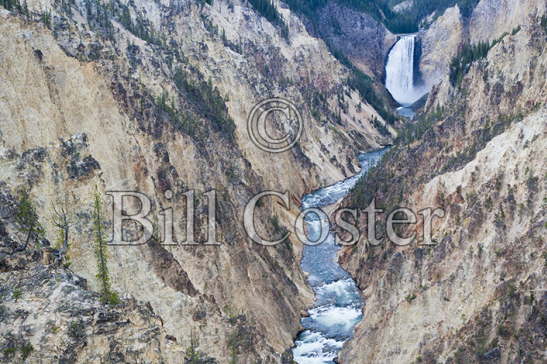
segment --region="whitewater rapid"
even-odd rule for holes
[[[352,337],[354,327],[363,317],[362,313],[363,303],[359,290],[351,276],[341,268],[337,261],[337,252],[339,248],[335,241],[332,231],[324,242],[316,246],[305,246],[301,265],[303,270],[309,274],[308,281],[315,294],[314,306],[308,311],[308,316],[303,318],[301,322],[304,329],[297,338],[293,350],[294,360],[300,364],[334,364],[336,358],[344,343]],[[303,197],[302,209],[313,208],[321,208],[336,203],[346,195],[356,183],[370,168],[376,164],[386,150],[382,149],[377,151],[362,154],[360,158],[361,170],[359,174],[330,186],[317,190]],[[326,221],[320,221],[317,215],[309,213],[305,221],[308,238],[312,241],[317,240],[321,233],[321,226],[325,226]]]

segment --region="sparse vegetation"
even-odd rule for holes
[[[400,131],[396,141],[396,143],[406,144],[410,144],[414,141],[419,140],[433,125],[436,119],[432,118],[425,118],[414,123],[410,123],[406,124],[404,128]]]
[[[21,348],[21,353],[23,361],[25,361],[34,349],[31,343],[25,343]]]
[[[17,348],[15,347],[8,347],[3,349],[3,353],[5,358],[8,359],[12,358],[15,354],[17,350]]]
[[[374,117],[371,122],[372,126],[377,129],[382,136],[390,136],[391,134],[384,124],[379,120],[375,117]]]
[[[458,5],[464,17],[469,17],[479,0],[414,0],[410,7],[401,12],[392,11],[392,7],[403,1],[393,0],[340,0],[340,3],[351,8],[367,13],[375,19],[381,22],[393,33],[412,33],[417,32],[424,19],[434,12],[436,16],[441,15],[447,8]],[[327,0],[286,0],[287,3],[293,10],[304,14],[313,20],[317,17],[317,11],[327,4]]]
[[[161,46],[165,46],[165,36],[153,29],[152,25],[138,13],[133,19],[128,5],[118,2],[113,2],[103,3],[98,0],[85,0],[85,7],[86,11],[85,14],[90,24],[98,28],[101,34],[107,38],[112,39],[114,28],[112,23],[112,19],[116,20],[127,30],[137,37],[151,44]]]
[[[406,296],[405,299],[408,303],[410,303],[416,299],[416,295],[414,294],[410,294]]]
[[[255,347],[255,336],[254,327],[250,324],[246,315],[240,313],[236,319],[231,321],[230,323],[235,326],[234,330],[228,335],[226,344],[230,355],[229,364],[238,364],[238,355],[244,352],[250,352]]]
[[[370,168],[366,174],[355,185],[348,195],[350,199],[350,207],[363,208],[369,205],[378,190],[388,188],[386,187],[395,185],[387,182],[393,176],[384,174],[385,170],[380,167],[389,161],[393,154],[397,152],[397,147],[394,147],[384,154],[376,166]],[[397,205],[398,201],[391,201],[384,200],[382,201],[377,201],[385,211],[390,211],[392,206]],[[402,195],[402,190],[401,192],[396,195]]]
[[[175,104],[175,98],[170,98],[166,91],[163,91],[161,95],[154,100],[156,106],[161,113],[165,113],[169,119],[174,125],[178,129],[188,135],[194,138],[197,138],[199,134],[199,126],[197,122],[190,113],[183,113],[178,110]]]
[[[235,123],[228,113],[228,109],[226,105],[226,101],[220,94],[219,90],[213,86],[211,80],[207,81],[192,81],[190,76],[180,68],[174,73],[174,81],[178,90],[182,92],[188,97],[188,101],[194,106],[201,115],[212,122],[215,127],[223,136],[229,140],[233,140],[235,128]]]
[[[372,79],[361,71],[351,64],[351,62],[344,57],[338,52],[331,50],[334,55],[353,72],[347,84],[353,89],[357,90],[361,96],[369,102],[375,109],[387,122],[392,123],[396,121],[396,116],[388,110],[387,103],[375,92]]]
[[[99,280],[101,301],[104,303],[113,304],[119,304],[119,299],[117,293],[112,290],[111,288],[109,272],[107,262],[108,258],[107,243],[104,235],[103,226],[104,224],[101,198],[98,191],[96,191],[94,196],[93,215],[93,228],[95,244],[95,253],[97,261],[97,270],[98,272],[96,276]]]
[[[400,130],[398,136],[396,140],[396,144],[409,144],[417,140],[421,139],[426,132],[439,120],[443,119],[445,112],[444,108],[437,106],[436,109],[426,114],[419,115],[415,122],[411,122],[406,124],[404,128]]]
[[[23,362],[29,357],[31,353],[34,349],[31,343],[27,342],[21,346],[17,346],[12,343],[7,347],[3,349],[4,358],[7,359],[13,359],[15,355],[18,350],[21,352],[21,358]]]
[[[340,52],[326,39],[324,39],[332,55],[338,59],[338,61],[348,68],[351,72],[348,82],[349,87],[359,92],[362,98],[366,99],[368,103],[372,105],[382,117],[385,120],[390,123],[396,122],[397,118],[390,110],[387,100],[382,97],[374,88],[373,80],[368,76],[352,64],[350,60],[345,55]],[[293,11],[306,15],[312,23],[314,23],[316,27],[320,26],[316,23],[318,17],[316,12],[328,2],[325,0],[288,0],[286,2]],[[365,1],[357,0],[365,6],[371,6],[366,9],[377,9],[377,5]],[[318,119],[318,115],[315,113],[314,118]]]
[[[480,59],[485,58],[492,45],[487,42],[480,42],[475,45],[469,44],[465,45],[452,60],[450,64],[450,81],[453,86],[459,87],[463,78],[468,71],[472,63]]]
[[[281,15],[273,4],[272,0],[249,0],[249,2],[257,12],[265,18],[271,23],[279,28],[282,34],[286,38],[288,35],[288,29]]]
[[[13,288],[12,296],[16,301],[20,298],[22,297],[22,293],[21,289],[17,288],[15,288],[14,290]]]
[[[216,364],[216,360],[209,357],[198,349],[199,345],[199,341],[196,336],[192,333],[190,346],[186,349],[184,359],[184,364]]]
[[[450,73],[449,75],[452,86],[459,87],[463,78],[470,68],[472,63],[478,60],[483,59],[488,55],[489,50],[504,39],[509,33],[504,33],[498,38],[491,42],[480,42],[477,44],[467,44],[463,46],[455,57],[451,60],[450,67]],[[521,29],[520,25],[512,30],[511,34],[515,36]]]
[[[192,335],[191,339],[191,343],[189,347],[187,349],[185,353],[185,364],[195,364],[199,363],[200,356],[201,356],[197,348],[198,348],[198,343],[197,338],[196,338]]]
[[[19,251],[25,250],[31,241],[36,241],[44,235],[44,230],[39,221],[37,213],[27,191],[22,191],[20,194],[15,216],[15,220],[22,232],[27,234],[23,248],[16,249]]]
[[[76,340],[79,340],[85,337],[85,326],[82,320],[75,320],[70,323],[68,329],[68,336]]]

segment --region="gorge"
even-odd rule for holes
[[[0,311],[0,363],[182,363],[186,364],[421,363],[542,363],[545,359],[545,160],[547,19],[545,2],[534,0],[328,0],[322,1],[286,0],[0,0]],[[373,201],[387,212],[402,206],[414,211],[442,207],[445,217],[433,220],[431,245],[368,244],[364,239],[351,246],[338,246],[331,231],[322,245],[305,246],[296,237],[295,218],[308,208],[322,209],[330,219],[337,208],[362,210]],[[146,232],[152,237],[140,245],[120,246],[112,242],[112,191],[139,192],[150,201],[150,230],[129,220],[120,227],[128,239]],[[267,136],[291,135],[296,120],[302,127],[290,148],[277,154],[257,144],[249,127],[250,114],[267,100],[285,100],[298,112],[285,118],[281,107],[261,127]],[[253,222],[258,236],[287,239],[274,246],[263,246],[250,239],[242,218],[248,202],[264,191],[275,191],[287,198],[266,197],[257,203]],[[426,227],[420,222],[397,226],[397,235],[422,237]],[[326,223],[309,214],[303,223],[312,241]],[[191,230],[196,241],[205,242],[213,230],[220,245],[180,245]],[[135,216],[144,204],[128,196],[119,214]],[[359,211],[354,221],[362,232],[368,229],[367,217]],[[173,229],[161,229],[171,216]],[[213,190],[216,204],[208,203]]]
[[[333,363],[344,343],[352,337],[353,328],[362,318],[363,303],[354,281],[338,264],[336,255],[339,250],[332,231],[325,240],[317,245],[304,246],[302,262],[302,270],[308,274],[308,282],[315,292],[314,307],[308,311],[308,316],[302,319],[303,332],[297,337],[293,351],[295,361],[300,364],[312,364]],[[358,180],[371,168],[376,164],[386,150],[382,150],[366,153],[359,156],[361,170],[358,174],[331,186],[325,187],[304,196],[302,206],[304,210],[312,208],[323,208],[335,204],[345,197]],[[306,224],[308,239],[312,241],[319,241],[323,229],[328,228],[329,224],[321,221],[321,217],[311,212],[306,216]]]

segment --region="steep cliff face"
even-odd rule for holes
[[[379,246],[360,245],[345,250],[340,258],[344,266],[356,276],[365,298],[364,319],[357,328],[355,337],[343,351],[340,362],[402,363],[527,362],[540,363],[545,359],[542,350],[546,338],[544,329],[545,287],[544,165],[546,106],[546,31],[540,24],[544,6],[536,2],[517,23],[521,30],[504,35],[491,33],[492,37],[502,39],[492,47],[485,58],[472,63],[460,86],[455,88],[446,79],[429,95],[430,114],[402,139],[406,142],[389,152],[377,168],[364,178],[345,204],[365,208],[373,197],[378,207],[406,206],[414,211],[439,207],[445,211],[445,217],[433,220],[433,246],[421,246],[417,242],[401,247],[385,241]],[[419,240],[423,231],[423,222],[419,218],[418,225],[406,225],[398,231],[404,237],[416,232]],[[440,97],[440,89],[448,90]]]
[[[384,76],[384,61],[389,50],[396,40],[397,37],[390,32],[383,24],[373,18],[368,14],[351,9],[333,1],[326,4],[319,12],[318,31],[323,39],[324,39],[337,51],[343,54],[355,65],[364,72],[374,76],[380,81]]]
[[[509,33],[515,28],[522,24],[524,20],[529,21],[544,13],[547,6],[545,2],[529,0],[518,1],[518,2],[506,0],[481,0],[477,5],[474,10],[469,21],[469,30],[468,35],[471,42],[476,43],[483,41],[492,41],[504,33]]]
[[[175,337],[168,335],[163,327],[162,319],[156,315],[151,307],[131,299],[115,306],[105,305],[99,300],[99,295],[87,289],[85,280],[64,268],[41,264],[40,260],[44,258],[43,252],[39,250],[27,250],[10,256],[9,262],[4,261],[0,275],[2,302],[0,309],[2,320],[2,326],[0,330],[3,362],[97,362],[108,360],[112,362],[143,362],[156,363],[168,361],[167,352],[178,352],[182,360],[185,354],[185,348],[177,344]],[[24,259],[24,264],[18,269],[5,273],[6,266],[15,263],[11,268],[15,268]]]
[[[44,239],[31,243],[39,251],[58,238],[51,221],[52,209],[67,200],[73,220],[69,235],[71,270],[88,280],[90,289],[98,289],[90,204],[94,191],[127,190],[143,192],[151,198],[154,210],[151,219],[157,222],[159,209],[174,208],[176,236],[182,241],[185,233],[186,190],[196,190],[196,239],[205,241],[207,228],[207,190],[217,189],[217,236],[221,246],[167,247],[157,244],[157,238],[142,246],[110,247],[109,267],[113,288],[121,294],[125,306],[129,297],[148,302],[163,322],[159,332],[156,318],[132,330],[132,334],[154,329],[154,338],[142,352],[154,351],[149,361],[179,362],[196,340],[201,351],[223,363],[235,358],[240,362],[278,362],[297,331],[301,311],[312,299],[299,268],[300,245],[285,243],[270,249],[249,242],[241,222],[242,209],[255,193],[268,189],[290,192],[293,197],[356,172],[356,151],[374,148],[390,140],[390,133],[376,131],[383,118],[346,83],[348,72],[328,51],[323,42],[309,35],[298,18],[286,9],[279,9],[289,30],[273,25],[242,2],[151,1],[27,1],[28,7],[0,10],[0,83],[0,175],[2,192],[14,202],[20,189],[28,190],[45,230]],[[283,96],[297,105],[305,123],[303,137],[289,152],[272,155],[257,148],[246,133],[246,118],[256,102],[271,96]],[[299,208],[294,204],[288,213],[272,201],[266,201],[256,215],[257,226],[263,233],[279,234],[275,216],[283,223]],[[3,260],[25,245],[21,229],[10,211],[2,218]],[[38,336],[13,323],[19,341],[37,343]],[[5,265],[3,282],[12,289],[15,283],[9,278],[19,267]],[[29,297],[54,295],[63,285],[53,287],[46,293],[21,288]],[[113,350],[98,347],[90,356],[104,361]],[[139,209],[139,202],[130,199],[125,209],[131,213]],[[29,353],[29,361],[38,363],[41,358],[38,349]],[[105,337],[88,338],[97,345],[107,345]],[[35,268],[55,276],[53,266]],[[33,314],[52,315],[38,306]],[[21,279],[33,279],[30,266]],[[87,354],[84,350],[76,361],[83,361]]]
[[[419,32],[422,48],[419,67],[424,80],[429,87],[439,84],[443,78],[448,75],[450,62],[464,43],[476,44],[480,42],[492,42],[496,40],[503,34],[512,32],[525,22],[530,22],[532,18],[544,13],[546,7],[545,2],[539,2],[531,0],[520,1],[480,0],[468,16],[463,16],[457,5],[446,10],[442,15],[438,17],[425,29]]]
[[[456,6],[448,9],[430,25],[430,27],[420,33],[419,38],[421,41],[421,55],[419,67],[423,80],[429,89],[439,83],[444,76],[448,75],[450,61],[457,53],[459,46],[462,44],[464,36],[462,20],[459,8]]]

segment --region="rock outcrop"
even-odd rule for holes
[[[174,338],[167,335],[163,327],[161,318],[154,313],[151,306],[130,299],[113,306],[103,304],[96,293],[86,289],[85,280],[62,268],[55,268],[39,264],[33,266],[28,263],[23,270],[0,273],[0,280],[2,287],[3,301],[0,307],[2,315],[2,327],[0,332],[3,360],[9,362],[80,362],[84,363],[103,362],[142,362],[155,363],[168,361],[167,351],[175,354],[184,359],[186,349],[177,343]],[[176,361],[178,356],[173,355],[170,359]]]
[[[528,23],[545,12],[546,7],[545,2],[539,2],[532,0],[520,1],[480,0],[469,16],[463,17],[457,5],[446,9],[443,14],[434,19],[428,27],[419,32],[419,37],[421,44],[421,55],[419,67],[423,79],[429,89],[438,84],[448,75],[450,62],[465,43],[474,44],[481,42],[494,42],[505,33],[510,34],[524,24]]]
[[[385,69],[384,64],[389,50],[398,38],[393,34],[381,23],[368,14],[346,7],[335,1],[328,3],[320,9],[318,16],[318,22],[317,30],[321,37],[337,51],[346,56],[353,64],[364,72],[381,80],[385,77]]]
[[[545,2],[530,0],[525,0],[516,2],[507,0],[480,0],[473,11],[469,23],[469,30],[467,35],[472,43],[484,42],[488,41],[492,42],[504,33],[510,33],[524,22],[529,22],[544,14],[547,6]]]
[[[459,9],[456,5],[455,7],[449,8],[439,17],[425,30],[421,32],[419,36],[421,47],[421,56],[419,64],[419,68],[423,81],[429,89],[440,82],[442,78],[448,75],[450,62],[457,52],[464,39],[464,34],[463,25]]]

